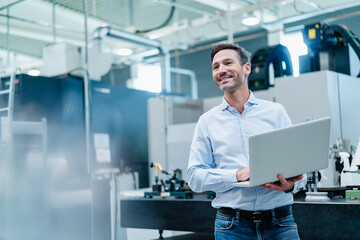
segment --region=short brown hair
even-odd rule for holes
[[[211,61],[213,61],[214,56],[220,51],[222,50],[229,49],[235,50],[238,54],[239,60],[240,60],[240,64],[243,65],[249,62],[250,63],[251,54],[243,48],[237,45],[229,43],[218,43],[220,44],[216,44],[212,49],[211,54]]]

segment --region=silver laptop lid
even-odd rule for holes
[[[325,118],[295,125],[285,128],[279,129],[269,132],[250,136],[249,141],[250,173],[251,185],[254,186],[270,182],[278,181],[277,174],[281,174],[286,178],[317,170],[326,168],[328,163],[330,136],[330,118]]]

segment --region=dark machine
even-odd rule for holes
[[[265,47],[260,49],[256,51],[251,60],[251,73],[248,78],[248,82],[249,88],[253,91],[268,89],[270,87],[274,86],[274,77],[280,77],[293,74],[293,69],[290,54],[286,46],[279,44],[275,46]]]
[[[91,134],[91,167],[89,172],[86,157],[84,94],[83,79],[74,76],[54,77],[33,76],[18,74],[15,81],[14,121],[38,121],[44,117],[47,121],[46,160],[37,161],[38,146],[33,143],[41,142],[41,137],[29,135],[18,137],[13,141],[17,143],[13,151],[13,161],[8,161],[2,151],[0,158],[0,169],[3,177],[16,180],[3,181],[2,190],[0,211],[3,215],[0,221],[0,226],[5,226],[0,231],[6,233],[8,229],[19,229],[20,224],[24,233],[32,232],[34,236],[44,239],[51,235],[53,239],[74,239],[79,240],[96,239],[107,240],[111,239],[112,230],[111,225],[116,223],[116,218],[112,217],[112,207],[117,208],[113,201],[116,190],[116,174],[139,172],[139,188],[145,187],[149,185],[148,171],[147,100],[156,94],[122,87],[110,85],[104,82],[91,81],[91,120],[90,124]],[[95,145],[94,134],[108,134],[109,140],[110,162],[99,161]],[[0,89],[8,89],[10,78],[2,78],[0,82]],[[8,103],[3,94],[0,99],[1,104]],[[26,199],[26,206],[18,201],[22,199]],[[57,201],[53,201],[60,196],[68,195]],[[38,218],[39,211],[42,217]]]
[[[303,32],[304,41],[308,48],[308,55],[300,56],[299,60],[300,68],[300,73],[312,72],[322,70],[330,70],[348,75],[360,77],[360,73],[353,67],[357,65],[355,61],[359,61],[355,57],[360,58],[360,41],[350,29],[343,25],[332,25],[317,23],[309,25],[306,25]],[[351,52],[351,48],[355,54],[351,54]]]
[[[360,67],[359,63],[360,55],[360,41],[350,29],[342,25],[332,25],[316,23],[315,24],[305,25],[303,33],[304,41],[308,48],[309,54],[299,57],[300,73],[313,72],[323,70],[330,70],[348,75],[360,77],[360,73],[358,69]],[[279,45],[262,48],[256,51],[251,60],[252,67],[248,80],[249,88],[253,91],[264,90],[274,86],[274,78],[280,77],[293,74],[293,69],[290,54],[286,46]]]
[[[19,121],[38,121],[42,118],[46,118],[48,125],[48,158],[66,158],[70,168],[76,172],[88,177],[87,163],[85,157],[85,132],[84,119],[83,84],[82,79],[74,76],[67,76],[63,78],[32,76],[21,74],[16,77],[15,87],[14,120]],[[147,100],[156,94],[117,86],[113,86],[104,82],[92,81],[91,94],[92,98],[91,111],[91,133],[104,133],[109,134],[111,155],[111,163],[97,161],[94,146],[91,150],[93,170],[108,168],[119,168],[122,173],[127,167],[139,173],[139,187],[145,187],[149,185],[148,176],[147,115]],[[9,83],[9,78],[2,78],[0,89],[5,89]],[[6,102],[1,95],[1,102]]]

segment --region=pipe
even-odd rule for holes
[[[86,156],[88,172],[91,176],[92,175],[93,168],[92,170],[92,164],[90,156],[90,104],[91,106],[90,99],[90,86],[88,66],[88,35],[87,14],[88,16],[87,9],[87,0],[83,0],[84,22],[85,53],[84,66],[84,97],[85,113],[85,117],[86,151]],[[94,212],[93,199],[92,197],[91,206],[91,239],[93,240],[94,238]],[[93,187],[91,183],[91,192],[93,189]]]
[[[130,22],[130,26],[134,26],[134,21],[135,23],[134,18],[134,11],[133,0],[129,0],[129,8]]]
[[[168,50],[163,48],[160,50],[160,54],[162,55],[160,59],[161,70],[162,82],[162,91],[164,91],[170,93],[171,91],[171,83],[170,64],[170,54]]]
[[[110,28],[109,26],[102,26],[104,27],[99,27],[94,31],[93,38],[102,38],[106,36],[117,38],[129,41],[131,42],[131,41],[137,44],[150,47],[159,48],[161,47],[161,43],[157,40],[153,40],[137,35],[123,31]]]
[[[7,66],[10,66],[10,38],[9,40],[10,36],[10,23],[9,12],[9,8],[7,8],[7,32],[6,36],[7,40],[6,39],[7,49]]]
[[[180,74],[187,75],[190,77],[191,85],[191,93],[192,99],[198,99],[198,82],[195,74],[194,71],[188,70],[189,69],[176,68],[172,67],[171,69],[170,67],[171,72]]]
[[[108,22],[108,26],[110,26],[111,28],[112,24],[112,3],[111,1],[113,0],[108,0],[107,3],[107,8]]]
[[[110,28],[109,26],[103,26],[105,27],[100,27],[95,30],[93,36],[94,39],[98,38],[102,38],[106,36],[124,40],[130,42],[143,46],[154,48],[158,49],[161,56],[160,61],[161,66],[162,86],[162,91],[167,92],[171,92],[170,75],[170,55],[169,50],[162,45],[159,41],[150,39],[137,35],[123,31]]]
[[[16,68],[17,62],[16,64],[17,59],[16,54],[13,54],[13,69],[10,78],[9,94],[8,111],[8,119],[9,128],[8,126],[9,145],[9,149],[10,155],[9,153],[10,160],[15,160],[14,157],[14,153],[13,134],[13,129],[12,125],[13,119],[14,103],[15,95],[15,88],[16,72]]]
[[[86,155],[88,171],[91,175],[92,171],[92,165],[90,157],[90,84],[88,70],[88,46],[87,25],[87,0],[83,0],[84,12],[84,26],[85,36],[84,34],[85,40],[85,46],[84,67],[84,93],[85,115],[85,122],[86,142]]]
[[[56,30],[55,26],[56,22],[55,7],[55,1],[57,0],[52,0],[52,19],[53,35],[53,43],[56,43]]]
[[[227,0],[227,12],[226,12],[228,28],[228,42],[230,43],[234,43],[233,30],[232,20],[231,7],[231,0]]]
[[[10,126],[10,136],[12,139],[12,131],[11,124],[13,120],[14,103],[15,95],[15,88],[16,72],[17,68],[16,67],[17,63],[16,54],[13,54],[12,72],[10,78],[9,94],[8,111],[8,119]]]

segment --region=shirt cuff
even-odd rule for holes
[[[294,184],[293,188],[289,190],[283,192],[287,193],[291,193],[294,194],[298,192],[299,190],[299,183],[297,180]]]
[[[232,170],[228,170],[228,172],[227,179],[226,179],[229,184],[232,184],[238,182],[236,175],[238,169],[230,169]]]

